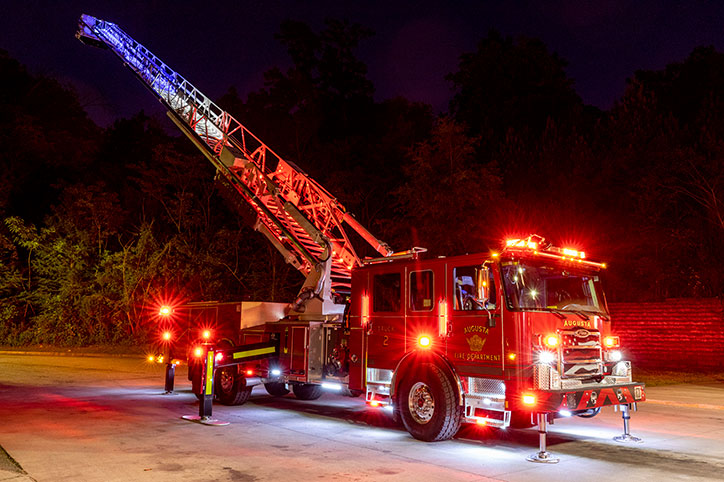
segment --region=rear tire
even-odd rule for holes
[[[298,399],[303,400],[315,400],[319,398],[323,394],[323,390],[320,385],[310,384],[295,384],[292,388],[294,394]]]
[[[200,400],[204,397],[201,393],[201,365],[197,364],[189,365],[189,378],[192,384],[192,391],[198,400]]]
[[[285,384],[280,382],[271,382],[263,384],[269,395],[276,397],[282,397],[289,393],[289,389],[287,389]]]
[[[401,383],[398,399],[400,416],[406,429],[414,438],[429,442],[446,440],[452,438],[458,431],[461,424],[462,412],[453,383],[445,373],[436,365],[428,363],[417,367],[414,373],[408,374]]]
[[[214,392],[217,400],[224,405],[240,405],[244,403],[249,399],[251,392],[251,387],[246,387],[246,381],[242,374],[240,374],[236,366],[217,369],[216,376],[214,382],[215,388]]]

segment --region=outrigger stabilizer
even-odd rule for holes
[[[547,449],[547,443],[548,423],[554,424],[553,418],[549,418],[549,414],[541,412],[536,414],[539,437],[539,451],[525,458],[530,462],[554,464],[558,463],[560,459],[552,455]],[[630,421],[630,410],[637,411],[637,404],[635,402],[628,404],[613,405],[615,411],[621,411],[622,415],[624,434],[613,437],[614,441],[627,443],[625,442],[640,443],[644,441],[641,438],[631,435],[629,423]]]

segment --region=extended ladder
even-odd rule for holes
[[[347,229],[354,231],[383,256],[391,255],[392,251],[388,245],[375,237],[357,221],[332,195],[294,164],[281,158],[228,113],[221,109],[189,82],[114,24],[88,15],[81,15],[76,37],[86,44],[109,49],[117,55],[167,108],[169,117],[198,147],[217,170],[217,178],[235,190],[253,209],[256,216],[255,229],[264,234],[291,264],[308,277],[305,287],[322,281],[327,276],[326,284],[331,293],[320,293],[316,288],[315,295],[330,298],[333,292],[344,293],[350,290],[351,270],[363,263],[353,246]]]

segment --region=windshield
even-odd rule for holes
[[[598,275],[592,273],[553,264],[516,261],[502,261],[501,266],[501,273],[507,302],[510,309],[519,310],[541,310],[598,313],[605,314],[605,307],[603,293]]]

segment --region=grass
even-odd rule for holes
[[[80,347],[66,347],[51,345],[44,345],[12,346],[0,346],[0,351],[10,351],[48,353],[83,354],[97,354],[120,355],[129,355],[144,354],[146,350],[142,347],[137,346],[117,345],[95,345]]]

